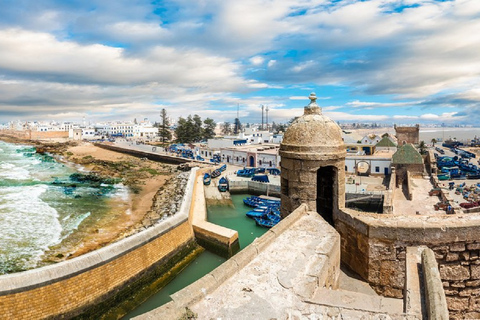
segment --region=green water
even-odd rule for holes
[[[168,284],[158,292],[151,296],[148,300],[126,315],[122,319],[129,319],[157,308],[171,300],[170,295],[180,290],[199,279],[213,270],[225,261],[226,259],[207,251],[201,254]],[[243,204],[243,198],[249,196],[245,194],[231,195],[234,207],[224,206],[212,206],[207,208],[208,221],[238,231],[239,237],[240,248],[243,249],[255,239],[267,231],[267,229],[257,226],[253,220],[245,216],[245,213],[252,209]]]

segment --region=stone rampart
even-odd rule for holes
[[[361,213],[348,209],[344,209],[335,216],[335,227],[342,237],[342,261],[364,278],[379,293],[386,296],[401,298],[403,294],[405,271],[406,248],[410,246],[419,246],[424,245],[432,249],[439,266],[439,271],[444,287],[451,319],[456,319],[464,316],[471,317],[480,316],[480,237],[480,216],[474,216],[440,215],[435,217],[429,216],[398,216]]]
[[[188,221],[194,179],[196,170],[192,170],[181,207],[177,214],[148,229],[105,247],[73,259],[45,267],[18,273],[0,276],[0,315],[7,319],[62,318],[67,318],[82,314],[92,318],[98,317],[102,312],[116,304],[132,291],[138,289],[151,274],[163,275],[169,271],[167,267],[180,260],[196,247],[192,228]]]
[[[180,319],[189,307],[212,294],[215,290],[231,277],[244,268],[258,256],[268,249],[271,245],[275,246],[275,241],[294,224],[305,215],[314,213],[307,213],[307,205],[302,205],[284,219],[278,224],[230,259],[208,274],[190,285],[172,295],[172,301],[150,312],[140,316],[134,319]],[[335,289],[338,285],[339,269],[339,239],[338,235],[327,223],[323,222],[324,229],[317,230],[324,235],[323,246],[319,246],[315,249],[315,253],[320,256],[314,265],[315,272],[312,270],[307,274],[315,279],[315,286],[310,282],[306,285],[305,294],[308,290],[308,299],[314,294],[314,289],[321,287],[331,288]],[[295,283],[299,288],[306,283]],[[280,269],[283,270],[288,270],[291,266]]]

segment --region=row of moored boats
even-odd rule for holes
[[[257,225],[265,227],[272,227],[276,225],[281,220],[280,211],[280,200],[271,199],[267,199],[255,196],[251,196],[243,199],[244,204],[248,206],[254,208],[245,214],[249,217],[255,220]]]

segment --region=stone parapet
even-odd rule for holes
[[[427,216],[400,216],[360,213],[353,210],[344,209],[335,216],[335,226],[342,238],[342,261],[370,283],[377,292],[384,295],[399,298],[403,296],[405,270],[406,248],[410,246],[426,246],[433,250],[436,259],[439,265],[439,271],[444,287],[451,318],[467,316],[473,317],[477,315],[480,305],[480,240],[478,236],[480,232],[480,216],[474,216],[442,215],[437,217]]]
[[[148,277],[152,273],[166,273],[165,266],[169,266],[173,260],[179,261],[195,247],[192,228],[188,222],[195,173],[193,169],[189,179],[182,204],[178,213],[148,229],[100,249],[70,260],[44,267],[23,272],[0,276],[0,314],[10,319],[53,318],[67,318],[82,314],[88,314],[92,317],[98,316],[99,304],[105,309],[114,305],[133,289],[138,289],[138,285],[143,283],[142,279]]]

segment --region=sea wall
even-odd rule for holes
[[[465,317],[475,318],[480,316],[480,240],[478,236],[480,232],[480,216],[470,216],[444,215],[434,217],[430,216],[398,216],[361,213],[348,209],[344,209],[335,216],[335,228],[340,233],[342,240],[342,261],[356,272],[370,284],[378,293],[386,296],[399,298],[403,297],[405,270],[406,248],[412,246],[426,246],[433,250],[435,256],[447,299],[448,308],[452,319],[459,319]]]
[[[160,276],[168,272],[165,268],[189,254],[196,246],[192,229],[188,219],[196,169],[191,172],[182,204],[178,213],[143,231],[108,246],[73,259],[45,267],[18,273],[0,276],[0,317],[10,319],[59,318],[68,318],[81,315],[87,318],[95,318],[110,307],[116,304],[142,285],[145,279],[152,275]]]
[[[238,252],[240,246],[237,231],[214,224],[207,221],[207,212],[205,195],[203,181],[203,175],[207,170],[198,170],[195,181],[193,193],[192,202],[190,213],[190,219],[197,242],[203,247],[209,250],[227,258]]]
[[[183,163],[192,162],[193,160],[188,159],[180,157],[171,156],[162,154],[153,153],[142,151],[132,149],[128,149],[115,146],[101,143],[95,143],[94,145],[101,148],[130,155],[135,157],[146,158],[150,160],[167,163],[172,164],[179,164]]]

